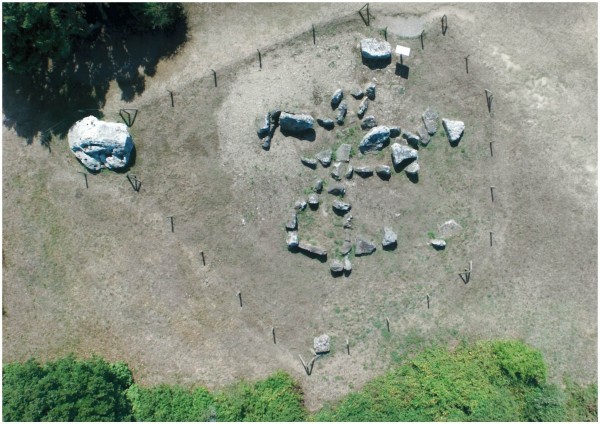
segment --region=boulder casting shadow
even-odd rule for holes
[[[415,184],[419,182],[419,174],[417,173],[410,173],[406,172],[406,174],[408,178],[411,182]]]
[[[315,259],[323,263],[327,262],[327,255],[320,255],[300,249],[299,247],[288,247],[288,249],[291,253],[296,254],[301,254],[308,257],[308,258]]]

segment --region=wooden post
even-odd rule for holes
[[[81,172],[77,172],[79,173],[83,175],[84,175],[85,182],[86,188],[87,189],[89,188],[88,184],[87,173]]]
[[[388,318],[386,316],[386,319],[387,331],[390,332],[390,322]]]
[[[424,42],[423,40],[424,36],[424,32],[425,32],[423,29],[420,35],[420,39],[422,48],[423,51],[424,49]]]
[[[215,70],[211,69],[211,70],[213,74],[214,80],[214,84],[216,88],[217,86],[217,75]]]
[[[174,217],[172,216],[167,217],[170,218],[171,226],[172,234],[174,231]]]
[[[490,246],[494,245],[493,244],[493,233],[494,232],[490,231]]]
[[[347,337],[346,342],[346,346],[347,354],[350,355],[350,351],[349,340]]]
[[[313,40],[313,44],[316,45],[316,40],[315,27],[313,23],[312,25],[312,30]]]
[[[444,36],[447,30],[447,16],[444,14],[441,20],[442,24],[442,32]]]
[[[262,65],[261,52],[257,49],[259,61],[259,68],[262,69]]]
[[[493,97],[493,93],[490,91],[486,89],[485,88],[486,100],[488,108],[488,110],[491,114],[491,109]]]
[[[430,298],[429,294],[426,295],[427,303],[427,309],[430,309]]]
[[[493,156],[493,150],[492,143],[494,142],[491,142],[489,143],[490,147],[490,151],[492,158]]]
[[[204,266],[206,265],[205,260],[204,252],[202,251],[201,250],[201,254],[203,265]]]
[[[174,106],[174,96],[172,91],[168,90],[167,91],[169,92],[171,100],[171,104],[173,108]]]
[[[467,55],[465,58],[466,71],[467,75],[469,72],[468,63],[468,59],[470,55]]]
[[[238,290],[237,295],[239,299],[240,306],[242,309],[243,305],[242,296],[240,290],[239,292]]]
[[[369,3],[366,4],[367,18],[367,26],[370,26],[370,18],[369,7]]]
[[[495,187],[496,186],[490,186],[491,195],[491,199],[493,203],[494,201],[494,191],[493,191]]]
[[[276,338],[275,331],[275,327],[272,327],[272,335],[274,344],[276,344]]]
[[[388,29],[387,25],[384,30],[384,35],[386,42],[387,40],[387,27]]]

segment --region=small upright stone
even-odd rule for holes
[[[340,162],[335,162],[332,167],[331,176],[334,180],[339,181],[341,180],[341,171],[342,163]]]
[[[313,345],[315,353],[318,354],[328,353],[330,350],[330,339],[328,335],[324,334],[322,335],[314,338],[314,345]]]
[[[327,167],[331,164],[332,156],[332,151],[331,149],[327,149],[325,150],[320,152],[316,155],[316,159],[323,165],[321,166]]]
[[[328,193],[334,195],[344,195],[345,193],[345,189],[343,185],[341,184],[332,184],[328,189]]]
[[[291,213],[290,219],[286,224],[286,230],[291,231],[293,231],[297,229],[297,214],[295,211]]]
[[[454,121],[446,119],[442,119],[442,123],[446,132],[448,139],[451,144],[457,144],[462,137],[465,127],[464,122],[460,121]]]
[[[376,249],[376,248],[375,244],[359,236],[356,240],[356,244],[355,255],[358,256],[362,256],[372,254]]]
[[[336,90],[331,99],[331,105],[332,109],[336,109],[340,104],[343,98],[344,94],[342,89],[337,89],[339,90]]]
[[[313,193],[309,195],[308,200],[308,204],[310,208],[314,210],[318,208],[319,204],[319,198],[317,194],[315,193]]]
[[[340,106],[339,105],[338,114],[336,120],[338,124],[339,125],[343,125],[347,112],[348,107],[346,103],[347,102],[342,102]]]
[[[345,175],[344,175],[346,179],[351,179],[353,176],[353,167],[349,164],[348,163],[346,170]]]
[[[343,215],[348,212],[351,208],[351,204],[343,202],[338,200],[334,200],[332,204],[333,211],[339,214]]]
[[[364,166],[360,166],[362,167],[356,167],[355,170],[356,173],[363,178],[365,178],[373,175],[373,171],[370,167]]]
[[[424,126],[421,126],[418,130],[417,132],[420,138],[420,143],[422,146],[426,146],[429,144],[430,140],[430,136]]]
[[[287,233],[287,237],[286,241],[288,248],[292,249],[298,247],[299,242],[298,237],[298,232],[296,231],[290,231],[288,232]]]
[[[352,228],[352,220],[353,218],[351,214],[346,217],[346,218],[343,225],[344,229],[348,229],[347,230]],[[346,238],[346,241],[350,242],[350,239],[348,235]]]
[[[343,265],[345,273],[350,273],[352,270],[352,266],[349,258],[348,255],[345,255],[344,258],[344,265]]]
[[[404,169],[406,173],[411,175],[415,175],[419,172],[420,168],[420,167],[417,161],[413,161]]]
[[[391,126],[393,127],[389,127],[390,133],[390,138],[395,138],[400,136],[402,132],[401,128],[397,126]]]
[[[285,132],[296,133],[300,133],[308,130],[313,128],[314,120],[312,116],[303,114],[293,114],[285,112],[281,112],[279,119],[279,123],[281,130]]]
[[[421,140],[419,136],[413,133],[408,131],[403,131],[402,136],[407,142],[409,144],[415,147],[418,147],[418,145]]]
[[[342,255],[346,255],[349,254],[352,248],[352,243],[347,241],[345,241],[340,248],[340,252]]]
[[[366,87],[365,91],[367,96],[370,100],[374,100],[376,95],[376,84],[372,82]]]
[[[391,176],[391,169],[389,166],[385,165],[378,165],[375,170],[377,174],[381,179],[388,180]]]
[[[352,90],[350,94],[356,99],[359,100],[362,98],[363,98],[364,94],[363,90],[359,88],[356,88]]]
[[[261,141],[263,141],[262,146],[263,149],[267,151],[270,149],[271,141],[272,139],[270,135],[268,135]]]
[[[337,275],[342,273],[344,269],[343,263],[336,259],[335,259],[331,261],[330,266],[330,270],[333,275]]]
[[[384,234],[382,242],[382,245],[385,250],[385,248],[389,249],[395,247],[397,244],[397,236],[395,232],[390,228],[388,227],[384,227]]]
[[[392,51],[391,46],[389,42],[372,38],[361,39],[360,45],[362,57],[367,61],[379,61],[386,60],[391,58]]]
[[[429,108],[422,114],[422,119],[425,127],[427,131],[430,136],[434,135],[437,130],[437,123],[439,116],[437,112]]]
[[[351,145],[349,144],[341,144],[338,148],[336,152],[336,160],[343,162],[348,162],[350,161],[351,149]]]
[[[418,152],[414,149],[408,146],[402,145],[398,143],[394,143],[391,148],[392,148],[392,158],[394,166],[399,166],[403,161],[409,160],[418,159]]]
[[[335,124],[333,120],[328,118],[318,118],[317,121],[318,124],[325,129],[330,130],[331,130],[334,128]]]
[[[262,140],[264,138],[269,134],[270,130],[271,123],[270,122],[271,118],[270,113],[267,113],[264,119],[264,121],[262,125],[257,131],[258,138]]]
[[[303,199],[296,201],[294,207],[295,210],[300,211],[305,210],[307,204],[308,203]]]
[[[375,117],[371,115],[365,117],[361,123],[361,129],[366,130],[373,128],[377,126],[377,123]]]
[[[318,179],[315,183],[313,187],[313,191],[314,191],[317,193],[321,193],[321,192],[323,188],[323,181],[322,179]]]
[[[369,102],[368,98],[365,98],[361,103],[357,112],[357,116],[361,119],[366,112],[368,108]]]
[[[313,169],[316,169],[317,165],[317,160],[313,158],[301,157],[301,162],[306,166]]]
[[[431,238],[430,243],[436,250],[441,250],[445,249],[446,245],[446,243],[444,240],[440,239],[432,239]]]

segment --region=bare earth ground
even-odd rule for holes
[[[397,353],[407,353],[433,342],[452,344],[461,339],[517,337],[541,349],[556,382],[566,373],[582,383],[597,380],[597,7],[592,4],[409,4],[371,4],[372,24],[368,29],[356,14],[357,4],[187,4],[191,39],[177,56],[161,63],[143,93],[125,105],[116,86],[108,92],[105,118],[117,121],[120,107],[135,107],[141,110],[132,130],[138,155],[132,171],[144,182],[140,194],[133,192],[124,175],[107,172],[89,176],[90,188],[85,190],[80,165],[68,151],[66,140],[55,140],[51,154],[37,143],[30,145],[3,127],[3,361],[24,360],[31,356],[49,359],[71,352],[127,361],[141,384],[176,383],[222,387],[240,378],[257,379],[283,368],[301,381],[309,410],[338,398],[387,369]],[[444,117],[466,121],[465,137],[455,149],[439,134],[419,152],[421,171],[416,185],[399,172],[386,182],[376,177],[346,181],[348,201],[353,204],[354,235],[362,234],[380,243],[383,225],[390,225],[400,236],[397,250],[353,259],[353,273],[347,278],[331,278],[326,264],[286,250],[284,225],[293,204],[318,177],[331,181],[328,169],[309,170],[298,158],[362,137],[356,113],[358,102],[348,96],[349,112],[345,125],[329,132],[317,127],[315,142],[276,134],[270,152],[263,151],[255,133],[259,117],[273,107],[334,118],[328,100],[335,89],[361,87],[376,78],[378,93],[368,110],[382,123],[416,131],[424,108],[431,106]],[[395,74],[395,63],[380,71],[362,66],[357,41],[366,36],[379,36],[387,25],[389,42],[412,48],[408,80]],[[331,196],[324,193],[319,211],[306,213],[300,220],[300,235],[328,248],[331,258],[344,232],[330,208]],[[305,375],[297,356],[309,357],[313,338],[324,332],[332,337],[333,352],[317,362],[312,376]],[[439,253],[427,246],[428,233],[450,218],[464,226],[461,236],[448,239],[448,249]],[[383,154],[353,157],[351,164],[392,164],[388,147]],[[473,259],[474,273],[468,286],[456,274]],[[484,89],[494,92],[492,112],[487,112]],[[443,37],[439,22],[447,14],[449,30]],[[264,68],[259,71],[255,49],[261,48]],[[311,22],[317,26],[317,45],[312,45]],[[175,91],[175,108],[171,108],[166,89]],[[218,85],[215,89],[209,67],[218,71]],[[424,50],[415,36],[425,29]],[[495,203],[490,202],[489,186],[496,186]],[[175,215],[175,233],[170,233],[169,215]],[[350,339],[351,355],[344,353],[345,338]],[[243,293],[244,307],[239,307],[236,291]],[[277,344],[272,344],[271,327],[276,326]],[[391,322],[391,334],[383,328],[386,316]],[[464,57],[469,54],[469,74],[465,72]],[[425,295],[431,294],[431,309],[427,310]],[[207,264],[203,267],[200,251],[205,251]]]

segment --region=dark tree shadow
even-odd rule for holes
[[[3,125],[12,129],[30,145],[39,134],[42,142],[49,137],[45,133],[64,137],[74,122],[90,114],[102,119],[101,111],[106,102],[106,96],[111,81],[116,80],[123,101],[129,102],[144,91],[146,77],[155,75],[159,60],[173,56],[187,39],[187,22],[183,18],[175,28],[168,32],[155,31],[138,34],[126,30],[127,26],[117,26],[106,24],[97,27],[92,35],[73,46],[74,53],[67,60],[54,62],[52,67],[33,77],[28,75],[17,75],[7,72],[3,72]]]
[[[408,79],[409,75],[410,68],[404,64],[396,63],[395,75],[402,77],[400,78]]]

